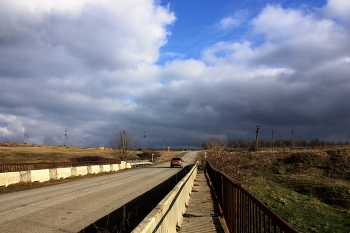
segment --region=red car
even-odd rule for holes
[[[183,163],[184,161],[180,158],[172,158],[171,163],[170,161],[170,166],[173,167],[177,166],[182,167],[183,167]]]

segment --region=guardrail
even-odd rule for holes
[[[150,162],[132,162],[130,163],[131,167],[139,167],[147,165],[151,165],[154,163]]]
[[[279,232],[290,233],[296,233],[298,232],[255,197],[241,186],[240,184],[224,173],[216,169],[207,161],[207,171],[220,206],[222,210],[225,221],[228,228],[231,233],[243,233],[247,232],[254,233],[269,233],[273,232],[275,233]]]

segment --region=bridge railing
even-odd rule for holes
[[[298,232],[265,205],[241,186],[241,185],[226,174],[216,169],[207,161],[207,171],[220,206],[228,228],[231,233],[275,233],[279,232],[290,233],[296,233]]]
[[[131,167],[140,167],[148,165],[152,165],[154,163],[150,162],[130,162]]]

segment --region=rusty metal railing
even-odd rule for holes
[[[255,197],[241,186],[240,184],[224,173],[216,169],[207,161],[207,171],[220,206],[227,226],[231,233],[286,233],[296,233],[298,232]]]
[[[120,164],[122,160],[110,160],[106,161],[92,161],[62,162],[57,162],[37,163],[26,163],[6,164],[0,164],[0,173],[7,172],[14,172],[31,170],[48,169],[54,168],[73,167],[84,166],[95,165],[116,164]]]

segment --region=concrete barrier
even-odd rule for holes
[[[91,174],[96,174],[101,172],[100,165],[90,165],[92,166],[88,166],[88,173]]]
[[[63,179],[72,176],[80,176],[90,174],[96,174],[101,172],[105,172],[116,171],[127,168],[131,168],[131,164],[121,160],[121,164],[96,165],[86,166],[73,167],[63,168],[59,168],[36,170],[30,170],[26,171],[12,172],[0,173],[0,186],[6,186],[17,183],[22,182],[42,182],[47,181],[51,179]]]
[[[50,169],[50,178],[53,179],[64,179],[71,176],[72,174],[72,170],[69,166],[69,168],[58,168]]]
[[[30,170],[28,171],[20,171],[19,173],[21,178],[20,182],[31,182],[31,172]]]
[[[0,186],[4,186],[6,187],[11,184],[18,183],[20,182],[21,178],[19,172],[8,172],[4,173],[0,173]]]
[[[50,169],[43,169],[39,170],[31,170],[30,174],[31,176],[31,182],[44,182],[50,180]]]
[[[88,167],[86,166],[81,166],[77,167],[72,167],[71,170],[72,176],[82,176],[88,174]]]
[[[121,170],[126,168],[126,162],[125,161],[121,161],[120,165],[119,166],[119,167]]]
[[[153,232],[162,233],[176,233],[176,226],[181,225],[182,219],[182,215],[185,211],[190,197],[191,190],[193,186],[194,181],[196,177],[198,166],[194,165],[190,172],[177,184],[174,188],[144,219],[131,233],[149,233]]]
[[[111,165],[109,164],[107,165],[101,165],[102,167],[101,172],[110,172],[111,170]]]
[[[111,171],[118,171],[119,169],[119,164],[111,164]]]

